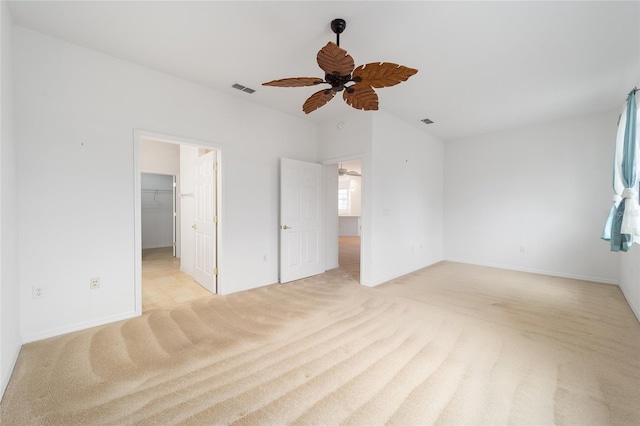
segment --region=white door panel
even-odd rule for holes
[[[175,174],[172,178],[172,249],[173,257],[178,257],[177,248],[177,195],[176,191],[177,187],[176,177]]]
[[[195,264],[194,279],[199,283],[212,292],[216,293],[216,277],[215,273],[216,261],[216,225],[215,221],[216,203],[216,172],[215,168],[216,152],[212,151],[198,157],[195,167],[196,184],[195,189],[195,221],[193,228],[195,235]]]
[[[281,212],[280,235],[280,282],[287,282],[318,274],[322,272],[322,213],[322,166],[318,164],[282,158],[281,163]]]

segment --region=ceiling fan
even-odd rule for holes
[[[352,57],[343,49],[339,47],[340,35],[346,27],[345,19],[336,18],[331,23],[331,29],[336,35],[336,43],[329,42],[317,53],[317,62],[319,66],[325,73],[324,79],[315,77],[307,77],[287,78],[263,83],[264,86],[289,87],[299,87],[329,84],[331,87],[319,91],[310,96],[303,105],[303,111],[307,114],[321,107],[333,99],[337,92],[343,91],[343,98],[347,104],[356,109],[365,110],[378,110],[378,97],[373,88],[379,88],[393,86],[402,82],[418,72],[419,70],[388,62],[377,62],[361,65],[356,68]]]
[[[339,166],[338,172],[339,176],[346,176],[344,175],[359,177],[362,175],[359,172],[355,171],[351,171],[344,168],[343,168],[341,164]]]

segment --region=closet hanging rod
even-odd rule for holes
[[[142,192],[161,193],[173,193],[173,190],[157,189],[144,189],[143,187]]]

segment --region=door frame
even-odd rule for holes
[[[222,230],[223,217],[221,208],[223,191],[221,181],[223,165],[222,164],[223,150],[221,146],[210,142],[138,129],[133,130],[133,155],[134,161],[133,168],[134,190],[134,280],[135,291],[133,303],[136,315],[142,315],[142,252],[141,229],[141,155],[140,148],[142,139],[148,139],[159,142],[195,146],[215,150],[217,154],[216,189],[216,213],[218,220],[216,227],[216,265],[218,269],[217,282],[217,294],[224,294],[222,290],[224,282],[221,251],[222,243]]]
[[[179,214],[176,214],[177,202],[177,184],[179,176],[175,174],[171,171],[165,171],[159,170],[151,172],[141,170],[141,175],[145,174],[161,176],[168,176],[172,177],[172,223],[172,231],[173,253],[173,257],[178,257],[179,242],[177,240],[178,233],[177,230],[178,222],[180,218]],[[142,222],[141,224],[141,236],[142,234]],[[142,213],[142,207],[141,210]]]
[[[320,274],[326,271],[324,255],[325,250],[324,195],[324,166],[319,163],[281,157],[279,171],[280,188],[279,239],[279,273],[278,282],[282,284]],[[314,166],[314,173],[317,179],[316,208],[317,217],[315,221],[316,225],[313,229],[317,229],[317,245],[316,262],[308,263],[305,262],[306,258],[301,257],[299,274],[290,274],[291,268],[285,268],[285,260],[286,254],[283,249],[289,247],[288,243],[285,246],[285,239],[289,234],[285,225],[295,225],[293,229],[296,229],[302,225],[304,231],[304,225],[309,223],[309,218],[304,218],[300,208],[298,209],[299,215],[298,221],[294,223],[287,222],[285,216],[285,204],[286,200],[291,200],[291,197],[286,197],[285,184],[285,165],[292,166],[296,166],[307,168],[310,166]],[[285,277],[286,281],[283,281],[283,273],[286,269],[290,275]],[[296,204],[299,208],[302,201],[298,196],[298,201]],[[302,179],[299,175],[295,183],[300,183]],[[307,268],[311,265],[312,272],[301,265],[306,265]],[[297,252],[301,254],[302,248]]]
[[[365,159],[366,158],[365,154],[357,154],[353,155],[328,159],[320,162],[323,166],[330,165],[338,165],[339,163],[357,160],[360,160],[361,172],[361,198],[360,231],[360,271],[359,284],[363,285],[363,278],[365,275],[365,268],[367,267],[364,261],[366,253],[365,250],[365,244],[369,243],[370,236],[368,226],[364,226],[369,223],[369,214],[365,202],[369,200],[368,195],[366,191],[368,182],[365,181],[365,175],[368,179],[368,171]],[[339,258],[339,244],[338,242],[337,252]],[[336,230],[339,237],[339,226]],[[337,199],[338,195],[336,190],[335,196]],[[330,230],[325,229],[325,233]],[[325,238],[325,243],[326,245],[327,238]]]

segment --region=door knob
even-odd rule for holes
[[[196,224],[193,224],[192,227],[193,229],[197,229]]]
[[[292,229],[286,225],[285,225],[281,227],[283,228],[281,229],[287,230],[288,229]]]

